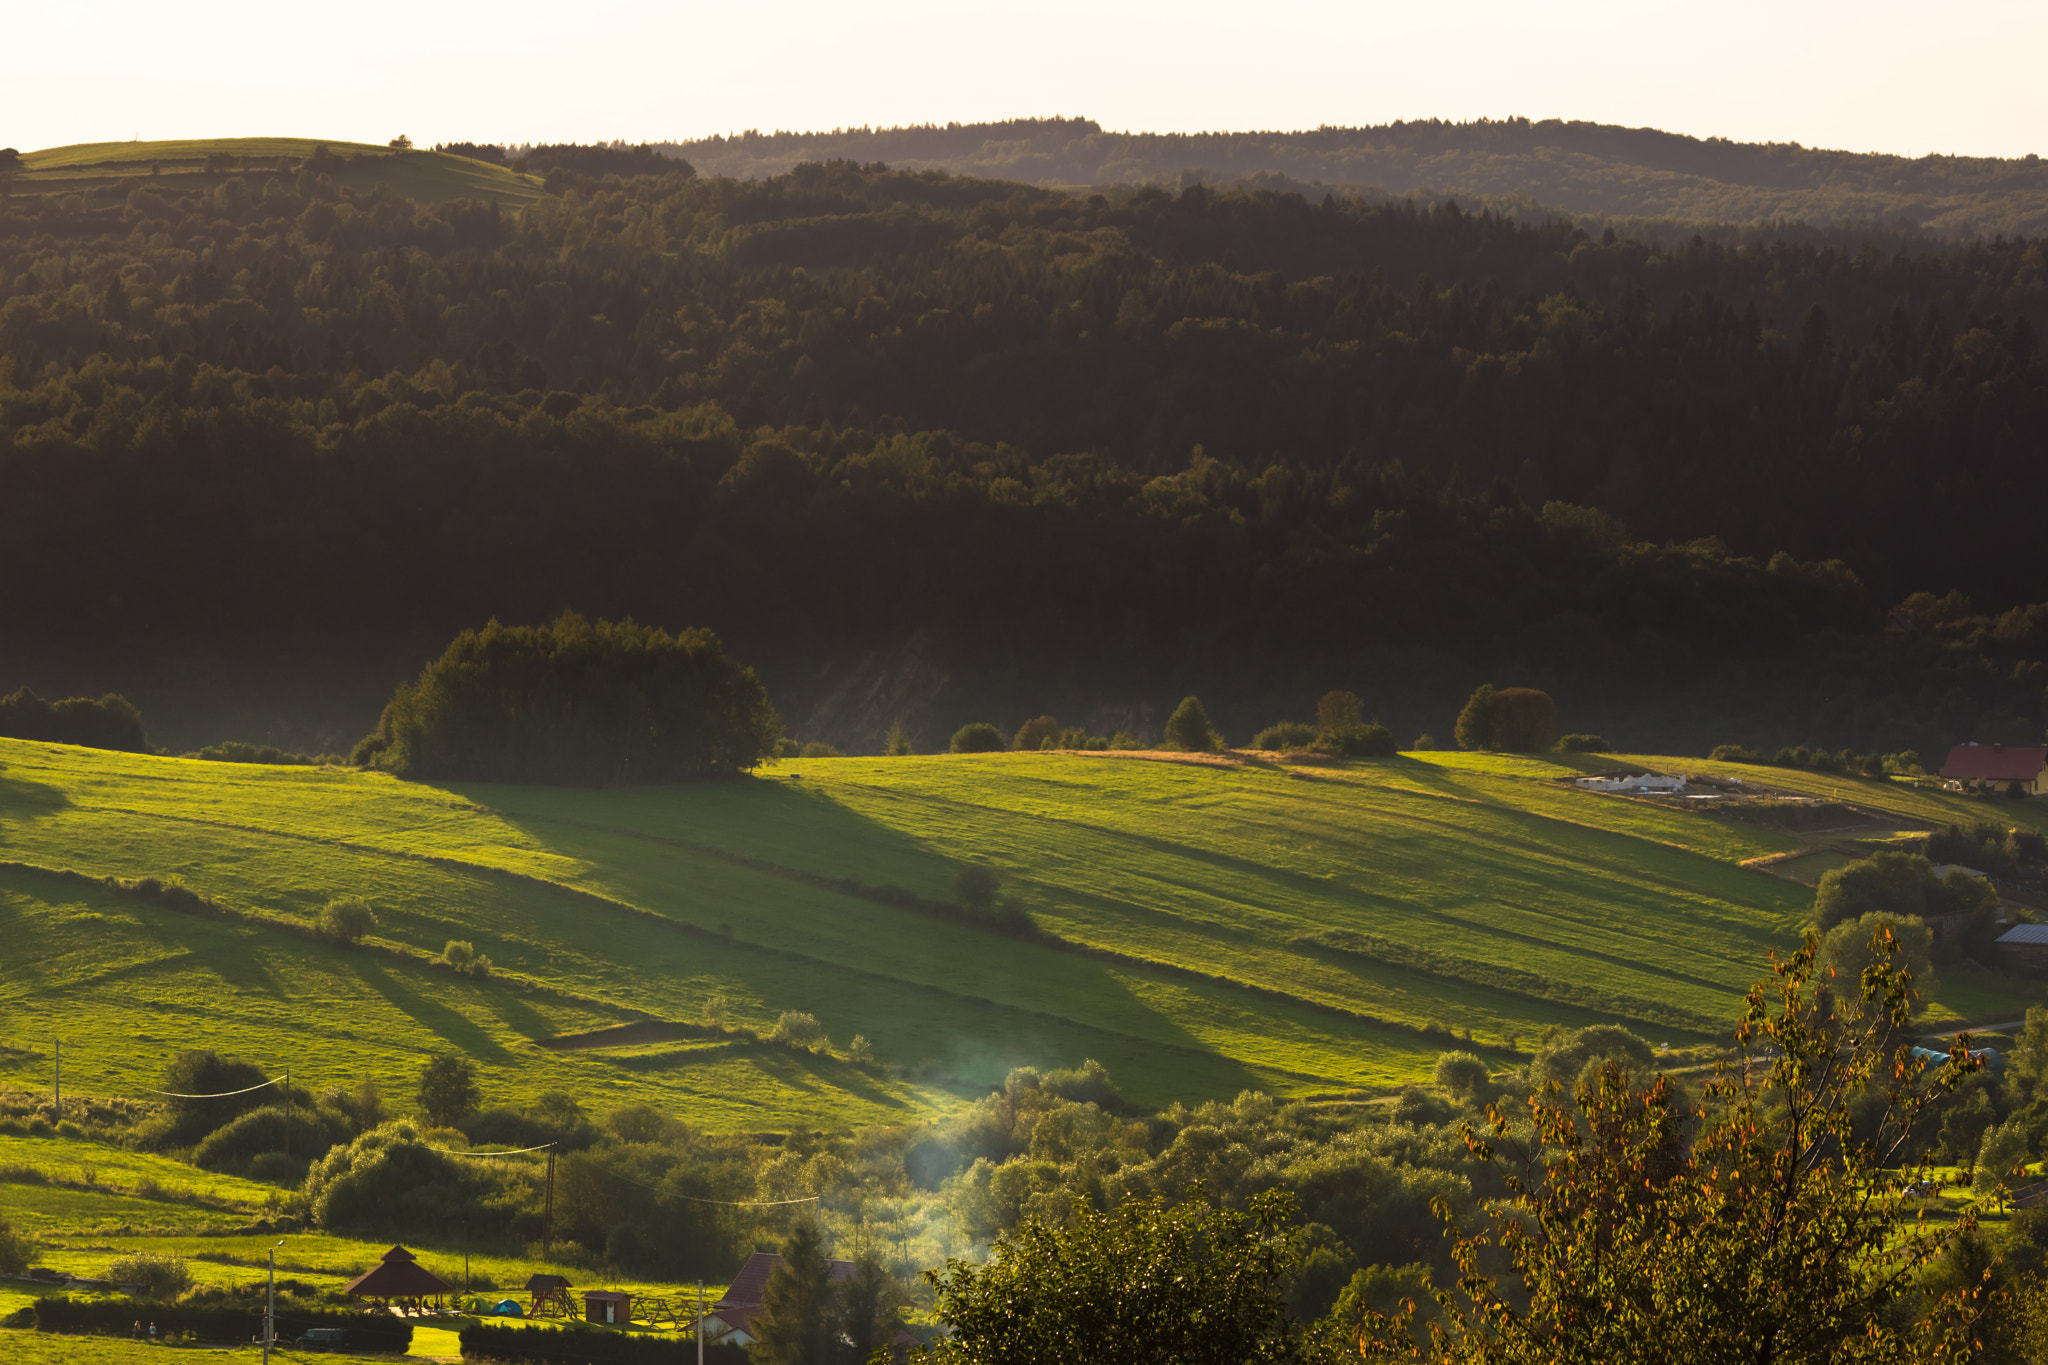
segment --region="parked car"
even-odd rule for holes
[[[298,1349],[309,1351],[335,1351],[345,1349],[347,1344],[347,1328],[312,1328],[294,1342]]]

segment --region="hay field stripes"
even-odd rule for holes
[[[886,1000],[894,1017],[853,1016],[852,1027],[866,1026],[885,1057],[932,1055],[933,1033],[981,1036],[973,1057],[936,1056],[942,1071],[968,1066],[972,1084],[987,1084],[1010,1065],[1031,1061],[1072,1064],[1092,1054],[1126,1074],[1140,1074],[1133,1088],[1145,1094],[1144,1072],[1155,1077],[1161,1101],[1195,1083],[1203,1091],[1261,1086],[1282,1091],[1381,1082],[1420,1062],[1421,1047],[1413,1042],[1390,1058],[1396,1069],[1358,1065],[1356,1033],[1240,1005],[1226,1037],[1191,1034],[1145,1003],[1143,984],[1094,968],[1075,974],[1086,982],[1065,982],[1047,1009],[1044,992],[1021,991],[1005,971],[1011,1001],[982,1008],[954,982],[940,990],[907,991],[899,975],[866,975],[796,953],[784,961],[813,968],[808,974],[774,969],[775,986],[798,997],[791,1004],[846,998],[850,986],[866,998]],[[687,1098],[686,1110],[702,1121],[772,1126],[779,1103],[791,1114],[817,1113],[819,1078],[802,1074],[814,1066],[764,1044],[748,1065],[776,1070],[780,1082],[809,1091],[813,1104],[796,1104],[803,1098],[721,1093],[724,1076],[695,1067],[703,1082],[690,1086],[682,1073],[659,1074],[636,1068],[630,1077],[641,1099],[669,1102]],[[655,1013],[672,1012],[679,994],[687,994],[688,1013],[701,998],[696,989],[717,989],[731,979],[761,981],[761,972],[729,967],[734,956],[760,957],[761,946],[706,938],[700,951],[723,959],[689,992],[677,992],[646,972],[611,971],[612,980],[577,984]],[[872,1091],[849,1111],[877,1120],[888,1116],[871,1108],[876,1101],[895,1106],[897,1119],[953,1103],[950,1097],[925,1087],[876,1083],[854,1075],[842,1082]],[[75,826],[51,833],[65,846],[94,845],[118,865],[109,869],[136,876],[169,863],[133,837],[136,826],[124,821],[125,840],[82,834]],[[203,888],[232,902],[244,899],[253,887],[235,885],[252,859],[246,844],[211,850],[202,845],[182,847],[185,862],[215,869]],[[449,931],[473,933],[469,926],[434,919],[434,944]],[[621,981],[655,988],[638,998],[605,988]],[[659,964],[665,950],[630,953],[635,962]],[[412,876],[401,893],[414,896],[434,890]],[[494,953],[509,945],[475,933],[479,946]],[[677,926],[638,917],[669,938]],[[75,805],[67,809],[74,823],[95,813]],[[192,834],[211,834],[204,824],[182,824]],[[1034,1028],[1039,1019],[1055,1025],[1076,1017],[1080,1024]],[[1219,1042],[1242,1056],[1213,1056]],[[662,1088],[650,1094],[639,1083],[660,1080]],[[955,930],[955,937],[980,942],[983,936]],[[502,898],[487,909],[501,913],[507,908]],[[704,1113],[704,1100],[715,1099],[713,1114]],[[933,965],[933,976],[944,976],[945,963]],[[456,900],[481,899],[456,890]]]
[[[604,1015],[686,1019],[715,991],[746,1021],[808,1007],[840,1038],[865,1031],[883,1056],[950,1083],[984,1084],[1011,1063],[1070,1064],[1094,1054],[1143,1102],[1258,1085],[1284,1095],[1391,1083],[1425,1071],[1435,1051],[1414,1029],[1439,1018],[1494,1038],[1629,1013],[1586,1002],[1662,1001],[1703,1018],[1724,1017],[1761,972],[1766,948],[1788,944],[1807,891],[1737,864],[1797,845],[1789,836],[1570,789],[1568,764],[1439,754],[1312,771],[1032,755],[793,762],[751,782],[615,791],[408,784],[372,774],[198,763],[0,741],[0,840],[40,858],[127,876],[179,874],[229,904],[302,926],[329,895],[358,891],[380,906],[380,936],[416,952],[468,937],[506,972],[563,992]],[[843,1102],[853,1114],[952,1103],[932,1088],[833,1074],[777,1048],[585,1051],[582,1076],[648,1099],[692,1097],[750,1067],[749,1084],[711,1104],[719,1122]],[[1083,951],[1022,943],[864,894],[891,885],[936,901],[965,860],[1003,867],[1038,920]],[[1321,951],[1302,940],[1341,930],[1438,956],[1414,962]],[[1556,1000],[1503,988],[1508,968],[1557,985]],[[1970,987],[1980,1004],[1999,995],[1989,981]]]
[[[1468,909],[1390,897],[1356,886],[1332,886],[1316,873],[1258,863],[1235,853],[1086,821],[1064,820],[1013,807],[835,782],[887,801],[938,801],[955,818],[969,809],[1013,823],[1044,820],[1059,827],[1070,849],[1076,839],[1098,838],[1087,866],[1119,868],[1129,863],[1128,850],[1105,841],[1122,840],[1202,864],[1201,887],[1192,873],[1178,879],[1175,890],[1228,900],[1220,910],[1177,906],[1187,921],[1231,940],[1226,951],[1241,960],[1248,946],[1240,926],[1264,917],[1282,938],[1328,928],[1327,911],[1351,903],[1371,912],[1372,931],[1425,946],[1450,926],[1473,957],[1493,957],[1505,965],[1558,956],[1560,944],[1568,948],[1567,969],[1587,954],[1615,959],[1598,946],[1610,936],[1597,917],[1573,914],[1565,906],[1522,903],[1521,912],[1543,921],[1543,934],[1513,934]],[[1514,900],[1499,888],[1528,884],[1531,868],[1605,879],[1612,884],[1587,900],[1596,904],[1676,898],[1685,902],[1682,929],[1671,931],[1657,947],[1666,958],[1682,961],[1700,956],[1697,940],[1700,921],[1724,920],[1723,930],[1747,941],[1742,948],[1711,955],[1701,969],[1675,974],[1689,984],[1739,992],[1774,936],[1752,915],[1730,912],[1728,901],[1673,890],[1683,878],[1652,879],[1641,869],[1642,847],[1595,826],[1577,826],[1616,847],[1596,850],[1580,839],[1575,860],[1559,857],[1553,822],[1543,815],[1508,814],[1509,827],[1463,826],[1385,806],[1373,811],[1379,829],[1422,829],[1459,834],[1463,855],[1488,857],[1484,870],[1462,880],[1483,887],[1490,900]],[[1687,877],[1725,880],[1726,867],[1673,846],[1669,849],[1692,865]],[[1760,877],[1737,893],[1778,900],[1780,891]],[[1294,979],[1302,964],[1283,955],[1270,961],[1270,970]],[[1079,892],[1066,886],[1069,895],[1114,895],[1127,905],[1151,898],[1137,892]],[[1451,883],[1433,858],[1416,871],[1440,886]],[[1300,894],[1290,905],[1275,896],[1276,883]],[[1033,881],[1056,885],[1049,873],[1035,869]],[[1485,945],[1496,938],[1505,941],[1491,954]],[[1183,941],[1176,949],[1200,952]],[[1626,967],[1642,970],[1639,958]]]
[[[239,832],[307,840],[372,855],[410,859],[490,877],[499,877],[586,900],[604,910],[635,917],[664,930],[718,943],[731,950],[765,955],[866,980],[879,990],[903,984],[897,976],[771,944],[724,938],[698,926],[583,888],[568,886],[528,874],[436,855],[410,853],[320,836],[308,836],[183,816],[96,806],[98,811],[181,821]],[[1097,955],[1148,971],[1178,976],[1251,993],[1301,1009],[1336,1015],[1356,1023],[1401,1029],[1399,1023],[1323,1001],[1311,999],[1161,961],[1107,949],[1093,949]],[[639,1005],[584,995],[526,975],[507,973],[476,984],[481,990],[502,989],[511,983],[577,1005],[651,1019],[657,1015]],[[1087,1022],[1042,1008],[970,994],[928,981],[919,981],[919,990],[967,1005],[1013,1012],[1086,1033],[1094,1030]],[[305,932],[306,922],[229,908],[251,926]],[[152,964],[156,959],[139,957],[91,972],[72,971],[68,978],[79,984]],[[1331,1077],[1269,1061],[1260,1069],[1288,1080],[1325,1084]],[[426,951],[379,938],[373,943],[412,965],[426,966]],[[1206,1049],[1186,1043],[1154,1038],[1151,1045],[1195,1057],[1206,1056]],[[55,877],[78,875],[68,871],[17,864],[13,867]]]

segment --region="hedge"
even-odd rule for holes
[[[519,1327],[478,1322],[460,1333],[461,1354],[465,1360],[488,1360],[527,1365],[675,1365],[696,1360],[695,1346],[671,1337],[637,1336],[601,1329]],[[749,1365],[750,1357],[742,1347],[724,1343],[707,1345],[704,1352],[705,1365]]]
[[[202,1340],[225,1343],[249,1342],[261,1336],[262,1307],[185,1306],[140,1299],[75,1299],[60,1295],[38,1298],[32,1306],[37,1330],[59,1333],[127,1336],[138,1319],[147,1327],[152,1321],[160,1332],[189,1333]],[[407,1320],[386,1315],[279,1307],[276,1320],[278,1341],[289,1342],[315,1326],[348,1328],[350,1350],[405,1354],[410,1348],[414,1325]]]

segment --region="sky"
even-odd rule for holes
[[[1285,130],[1422,118],[1555,117],[1856,151],[2012,156],[2047,150],[2036,66],[2048,42],[2048,3],[1986,0],[1959,11],[1916,3],[1726,0],[1710,6],[1546,0],[1464,0],[1464,4],[1046,0],[1026,6],[931,0],[760,0],[746,4],[400,0],[356,0],[348,6],[287,6],[243,0],[83,0],[8,7],[10,71],[0,90],[0,143],[24,150],[110,140],[284,135],[382,143],[403,132],[417,143],[686,139],[753,128],[803,130],[1064,115],[1127,131]]]

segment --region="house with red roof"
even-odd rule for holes
[[[2048,747],[2021,747],[1970,743],[1953,747],[1940,772],[1944,781],[1958,783],[1965,791],[2004,792],[2016,787],[2027,795],[2040,795],[2048,786]]]
[[[704,1338],[707,1343],[724,1343],[743,1347],[752,1345],[756,1339],[750,1329],[765,1300],[765,1291],[772,1272],[784,1262],[776,1253],[754,1252],[748,1259],[731,1285],[704,1320]],[[830,1281],[835,1284],[851,1279],[856,1263],[846,1260],[833,1260],[828,1263]]]

